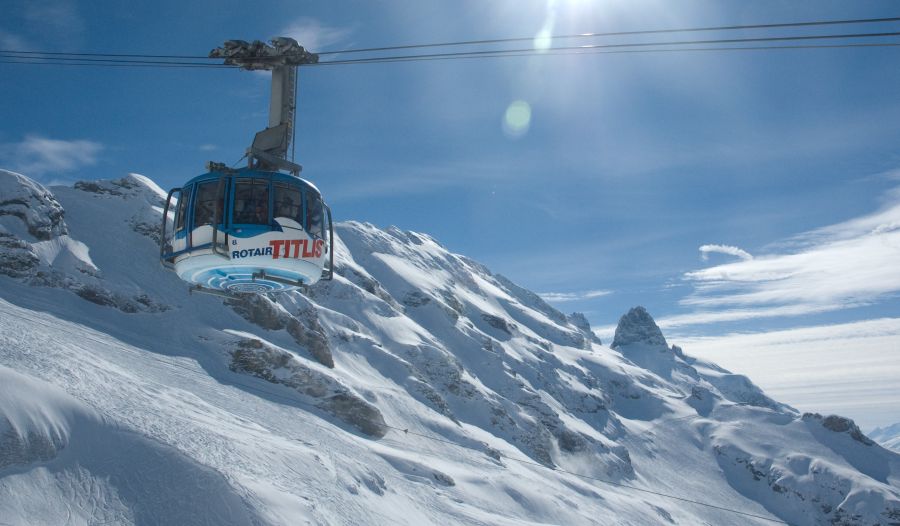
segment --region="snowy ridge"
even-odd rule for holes
[[[46,189],[18,174],[0,174],[0,242],[0,517],[8,524],[50,523],[309,524],[765,524],[769,521],[602,484],[599,479],[678,496],[793,524],[890,524],[900,522],[900,456],[870,441],[846,418],[799,413],[767,396],[748,379],[692,357],[668,343],[647,311],[638,307],[622,317],[612,348],[601,346],[583,316],[561,314],[535,295],[466,257],[453,254],[426,235],[350,221],[337,225],[336,280],[315,285],[308,293],[231,300],[187,294],[186,285],[158,265],[155,237],[164,193],[146,177],[134,176]],[[24,213],[22,200],[42,213]]]
[[[900,452],[900,422],[883,428],[877,428],[870,433],[870,438],[878,442],[887,448]]]

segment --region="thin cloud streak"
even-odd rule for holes
[[[296,39],[300,45],[313,52],[322,51],[326,50],[330,46],[343,42],[353,33],[353,30],[346,28],[341,28],[325,25],[316,19],[308,17],[300,17],[283,28],[277,36],[285,36]]]
[[[555,303],[577,301],[597,298],[612,294],[612,290],[601,289],[593,290],[574,292],[547,292],[537,294],[546,301]]]
[[[51,36],[57,45],[62,41],[69,45],[80,42],[86,31],[87,25],[79,12],[77,3],[73,0],[33,0],[25,3],[24,18],[33,32]]]
[[[694,286],[694,291],[680,301],[681,305],[698,310],[686,314],[667,317],[660,325],[673,327],[781,316],[798,316],[847,309],[876,303],[900,292],[900,206],[900,191],[895,189],[888,194],[890,204],[878,212],[802,234],[781,247],[782,253],[769,254],[686,273],[683,278]],[[737,254],[737,247],[725,247],[729,253]]]
[[[701,254],[702,261],[708,261],[710,253],[718,253],[735,256],[743,260],[749,260],[754,259],[752,255],[739,247],[728,245],[711,244],[701,245],[698,250]]]
[[[22,142],[0,144],[0,159],[12,166],[14,170],[32,177],[40,177],[49,173],[59,173],[72,171],[82,167],[95,165],[98,161],[98,155],[104,150],[104,146],[98,142],[87,140],[76,140],[70,141],[47,138],[39,135],[28,135]]]

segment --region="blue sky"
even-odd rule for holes
[[[841,325],[899,316],[896,229],[900,218],[900,47],[759,52],[527,57],[307,68],[302,71],[296,148],[306,176],[322,189],[338,220],[353,219],[430,233],[452,250],[467,255],[554,301],[563,311],[583,310],[594,325],[608,328],[630,305],[645,304],[670,335],[696,338]],[[610,1],[264,2],[135,2],[14,1],[0,23],[1,49],[203,55],[224,40],[294,36],[313,51],[474,39],[623,30],[898,16],[897,2],[757,1]],[[216,70],[77,68],[0,64],[0,165],[49,183],[141,173],[170,188],[201,172],[207,159],[234,163],[266,120],[268,80],[264,75]],[[900,30],[900,23],[871,26],[747,32],[743,36]],[[513,101],[526,101],[532,111],[527,132],[512,135],[502,122]]]

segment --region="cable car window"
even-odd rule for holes
[[[221,192],[216,195],[219,188],[219,181],[211,181],[199,184],[196,194],[196,198],[194,206],[194,228],[203,225],[212,225],[218,212],[219,221],[223,221],[224,189],[224,184]]]
[[[244,178],[238,179],[235,188],[234,211],[233,223],[244,224],[261,224],[266,225],[270,224],[269,215],[269,181],[264,179],[255,179]]]
[[[187,208],[191,198],[191,186],[187,186],[182,190],[181,195],[178,201],[175,219],[175,231],[177,232],[183,230],[185,226],[185,220]]]
[[[275,209],[274,217],[281,217],[291,219],[302,225],[303,221],[302,211],[303,211],[300,189],[284,183],[275,183],[274,206]]]
[[[310,235],[320,238],[324,238],[324,218],[322,202],[319,194],[312,190],[307,190],[306,194],[307,200],[306,204],[307,216],[307,228]]]

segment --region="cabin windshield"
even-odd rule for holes
[[[274,217],[288,218],[303,226],[303,206],[300,189],[285,183],[275,183],[274,204],[275,210]]]
[[[270,224],[269,213],[269,181],[265,179],[256,179],[242,178],[237,180],[235,190],[233,222],[237,224],[253,224],[266,225]]]
[[[310,235],[320,238],[324,238],[324,212],[321,197],[318,193],[312,190],[307,190],[306,194],[307,198],[306,202],[307,222],[307,228]]]
[[[198,184],[194,209],[194,228],[203,225],[212,225],[217,216],[220,222],[223,222],[224,190],[224,185],[220,185],[219,181],[211,181]]]
[[[191,196],[191,186],[186,186],[181,192],[181,194],[178,200],[175,216],[175,231],[178,232],[184,229],[185,225],[185,220],[188,206]]]

